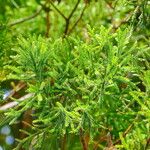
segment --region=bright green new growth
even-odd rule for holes
[[[73,150],[81,149],[82,145],[82,137],[88,135],[90,138],[88,145],[92,149],[98,137],[105,133],[110,134],[113,143],[117,143],[115,146],[121,149],[133,150],[144,149],[141,143],[146,143],[146,139],[148,139],[149,134],[150,111],[149,109],[150,105],[149,100],[150,88],[149,71],[139,70],[139,50],[136,44],[131,42],[132,30],[128,29],[124,30],[124,31],[120,29],[113,34],[111,28],[107,29],[103,26],[98,29],[89,29],[89,39],[87,43],[78,38],[73,38],[61,39],[53,41],[34,36],[28,39],[22,38],[24,37],[19,38],[20,47],[14,50],[18,54],[13,59],[17,62],[17,67],[8,66],[12,73],[7,77],[11,79],[18,79],[27,83],[27,88],[26,92],[33,93],[33,96],[19,103],[16,109],[11,109],[7,112],[7,116],[13,118],[12,123],[25,111],[31,109],[33,110],[33,123],[30,131],[21,131],[29,136],[20,141],[16,149],[22,146],[26,149],[33,148],[42,150],[51,149],[58,149],[62,146],[61,142],[67,143],[67,148]],[[146,92],[142,92],[137,85],[139,84],[133,79],[137,77],[141,78],[146,88]],[[131,132],[124,138],[124,132],[132,125]],[[108,141],[103,144],[99,144],[98,147],[102,149],[107,146],[109,146]],[[116,142],[119,137],[123,143],[121,144]],[[136,142],[132,142],[134,138]]]

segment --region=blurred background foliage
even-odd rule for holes
[[[6,101],[4,96],[11,95],[12,90],[19,91],[12,94],[16,98],[23,96],[26,92],[26,87],[19,83],[24,79],[16,78],[8,78],[8,75],[13,72],[12,70],[17,68],[18,64],[15,57],[18,52],[13,49],[19,49],[21,43],[23,44],[22,49],[26,43],[18,40],[22,38],[26,39],[30,38],[30,41],[37,41],[44,42],[47,38],[49,43],[55,43],[56,40],[62,38],[67,40],[72,43],[70,47],[75,45],[80,49],[84,49],[83,44],[73,44],[76,43],[80,43],[80,40],[86,43],[91,43],[91,37],[96,39],[98,34],[103,34],[104,29],[104,36],[108,36],[107,32],[104,28],[111,28],[110,31],[118,39],[126,36],[126,34],[120,31],[129,29],[132,30],[132,35],[129,43],[128,48],[136,43],[133,53],[135,57],[131,62],[134,62],[132,71],[127,74],[132,81],[137,84],[141,92],[134,91],[132,86],[121,94],[130,94],[125,98],[134,100],[129,108],[134,110],[132,113],[138,112],[139,116],[135,117],[135,115],[121,117],[117,114],[116,122],[113,127],[115,130],[107,129],[103,131],[110,131],[113,136],[109,143],[111,146],[111,140],[116,144],[118,149],[136,150],[147,150],[150,142],[150,138],[146,133],[150,132],[149,122],[150,104],[150,100],[149,96],[150,92],[150,74],[149,70],[150,66],[150,29],[150,1],[146,0],[0,0],[0,93],[1,97],[0,102],[1,106],[11,101],[9,97]],[[8,150],[13,148],[16,144],[13,138],[21,138],[18,128],[22,129],[24,126],[20,120],[25,119],[30,120],[31,116],[23,113],[17,119],[17,124],[9,126],[8,124],[10,119],[5,116],[3,112],[0,112],[0,124],[4,119],[7,122],[1,124],[0,133],[0,149]],[[108,113],[104,108],[105,112],[103,117],[106,125],[112,124],[114,115],[108,111]],[[81,149],[79,140],[76,135],[71,135],[69,143],[74,144],[74,149]],[[81,65],[88,68],[88,55],[82,51],[81,55],[83,58],[79,59],[81,62],[86,61],[86,63]],[[95,136],[97,141],[94,143],[97,148],[104,149],[105,142],[101,145],[97,146],[99,140],[102,141],[102,139],[97,140],[99,137],[96,130]],[[117,92],[117,86],[115,85],[106,88],[110,92]],[[57,59],[63,59],[65,56],[63,48],[60,48],[61,57]],[[110,103],[114,108],[123,107],[125,106],[119,103],[117,107],[114,103]],[[134,125],[132,132],[125,131],[126,127],[130,124],[129,129]],[[44,41],[34,38],[33,37],[41,36],[44,40]],[[60,43],[59,42],[51,48],[58,48]],[[58,148],[54,140],[52,144],[57,150]],[[117,43],[116,39],[111,38],[112,42],[113,44]],[[73,37],[79,41],[70,40],[69,36]],[[116,83],[122,82],[122,79],[116,79]],[[98,45],[94,39],[93,47]],[[69,49],[68,46],[62,44],[62,47]],[[139,75],[134,77],[133,72],[135,72]],[[101,136],[109,134],[103,132]],[[47,138],[44,142],[48,143],[49,139]],[[46,145],[43,145],[43,149],[46,150]],[[88,72],[89,70],[85,68],[84,72]],[[123,84],[120,88],[127,86]],[[125,122],[125,118],[130,119]],[[77,55],[81,52],[76,51]],[[101,26],[105,26],[102,30]],[[11,70],[9,66],[15,66],[11,68]],[[52,80],[50,84],[54,84]],[[75,144],[73,139],[77,141]],[[50,139],[55,139],[55,136]],[[60,60],[64,63],[66,61]],[[68,143],[68,150],[70,148]],[[122,72],[125,74],[124,69]],[[106,96],[107,99],[111,98]],[[109,135],[108,136],[107,140],[109,140]],[[57,68],[59,64],[55,66]],[[104,55],[103,57],[108,57]]]

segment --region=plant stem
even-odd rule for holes
[[[68,18],[57,8],[51,0],[49,1],[53,8],[66,20]]]
[[[66,148],[66,142],[67,138],[66,133],[62,138],[61,146],[61,150],[65,150]]]
[[[45,35],[48,39],[49,36],[50,26],[50,11],[47,11],[46,14],[46,31]]]
[[[67,35],[69,27],[71,17],[72,17],[78,6],[80,2],[80,0],[78,0],[76,4],[68,17],[68,18],[65,19],[66,23],[66,24],[64,32],[64,36]]]
[[[38,16],[41,12],[43,8],[39,8],[41,9],[38,9],[35,13],[30,16],[23,18],[17,20],[7,25],[11,27],[24,22],[32,19]]]
[[[83,149],[84,150],[88,150],[88,147],[83,134],[83,131],[80,127],[80,139]]]
[[[76,21],[72,27],[68,32],[68,35],[72,32],[77,25],[81,19],[83,15],[87,5],[85,5],[79,17]]]

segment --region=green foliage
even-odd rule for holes
[[[150,138],[150,74],[149,23],[149,2],[146,0],[139,1],[115,0],[116,1],[106,0],[99,1],[91,0],[70,0],[66,1],[62,0],[35,0],[25,1],[21,0],[17,1],[12,0],[10,1],[0,2],[4,6],[0,11],[0,79],[1,83],[0,96],[0,127],[8,123],[13,126],[20,123],[19,130],[19,136],[15,136],[16,140],[15,149],[26,149],[45,150],[49,149],[74,150],[100,149],[145,150],[149,148]],[[9,87],[13,94],[6,98],[9,100],[3,100],[3,91]],[[5,105],[8,109],[2,109]],[[15,103],[15,107],[10,105]],[[25,115],[30,113],[30,117]],[[32,122],[29,121],[31,116]]]
[[[35,119],[33,121],[32,129],[26,138],[21,141],[18,147],[22,144],[31,144],[37,140],[43,142],[46,140],[45,133],[48,139],[52,139],[48,147],[53,149],[54,136],[59,148],[59,140],[65,135],[69,136],[71,135],[80,136],[80,130],[83,130],[84,134],[88,134],[92,137],[89,144],[92,146],[92,141],[99,135],[99,131],[111,132],[114,139],[119,138],[119,132],[123,132],[134,120],[138,111],[139,116],[142,108],[146,106],[140,101],[146,101],[146,97],[141,93],[137,86],[137,83],[130,79],[137,76],[139,72],[139,69],[135,60],[138,59],[138,53],[136,44],[129,42],[133,31],[129,29],[125,30],[120,29],[115,33],[111,33],[111,28],[107,29],[102,26],[99,30],[89,28],[90,41],[87,43],[77,38],[60,39],[55,41],[46,40],[41,37],[36,37],[36,36],[26,39],[22,37],[19,40],[20,46],[14,51],[18,54],[13,58],[17,63],[16,67],[7,67],[12,71],[8,78],[18,79],[27,82],[27,92],[34,93],[34,96],[25,101],[19,102],[18,107],[21,109],[13,109],[8,112],[6,116],[14,118],[11,122],[12,124],[24,111],[32,108],[34,111],[33,115]],[[147,72],[144,73],[144,85],[149,84]],[[39,142],[34,147],[40,147],[43,145]],[[138,100],[138,95],[143,97],[143,100]],[[148,106],[144,113],[143,115],[149,112]],[[136,128],[135,132],[140,129]]]

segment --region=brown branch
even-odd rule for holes
[[[114,7],[112,6],[112,2],[106,2],[106,3],[109,7],[110,8],[114,10]]]
[[[124,131],[123,135],[124,139],[126,136],[134,126],[135,121],[137,120],[139,115],[137,115],[131,125],[129,125],[127,129]],[[121,143],[121,139],[119,139],[115,141],[114,144],[114,145],[119,144]]]
[[[107,136],[106,134],[107,138],[107,147],[109,148],[113,146],[112,138],[110,132],[108,132]]]
[[[112,146],[115,150],[115,145],[120,144],[121,143],[121,139],[117,139],[113,144],[111,140],[111,142],[108,142],[107,139],[108,141],[108,136],[104,135],[105,136],[100,137],[100,139],[96,142],[94,147],[93,150],[97,150],[98,148],[99,143],[103,142],[103,141],[107,141],[107,143],[109,143],[109,146]],[[131,130],[134,126],[134,122],[138,119],[138,115],[137,115],[132,123],[132,125],[131,123],[125,131],[124,131],[123,136],[125,139],[126,136]]]
[[[64,31],[64,38],[66,34],[67,35],[69,27],[71,17],[72,17],[76,10],[81,0],[77,0],[77,2],[74,7],[67,18],[54,4],[51,0],[49,0],[49,2],[54,9],[63,17],[66,23]],[[78,23],[82,16],[85,9],[86,8],[84,8],[81,14],[79,20],[78,18],[78,22],[77,20],[74,26]],[[70,30],[72,31],[74,27]]]
[[[130,19],[133,20],[134,16],[139,9],[139,6],[137,6],[132,13],[132,11],[131,11],[128,13],[126,17],[121,20],[118,25],[117,25],[113,23],[112,22],[113,26],[113,30],[115,31],[122,25],[128,23]]]
[[[49,36],[50,26],[50,11],[47,11],[46,14],[46,31],[45,35],[48,39]]]
[[[148,138],[146,144],[145,149],[143,150],[148,150],[148,148],[150,144],[150,138]]]
[[[117,24],[112,23],[113,25],[113,30],[115,31],[122,25],[128,23],[132,15],[130,12],[125,18],[124,18]]]
[[[123,137],[125,137],[133,127],[134,125],[134,123],[132,123],[125,131],[123,134]],[[122,143],[121,142],[121,140],[119,139],[113,143],[115,144],[114,145]]]
[[[96,142],[95,143],[93,150],[97,150],[100,143],[104,141],[107,141],[107,136],[105,135],[101,137],[100,137],[98,141]]]
[[[83,15],[87,5],[85,5],[79,17],[76,21],[72,27],[68,32],[68,35],[72,32],[77,25],[81,19]]]
[[[84,150],[88,150],[88,146],[86,142],[83,134],[83,131],[80,127],[80,139],[83,149]]]
[[[38,16],[41,12],[43,8],[39,8],[41,9],[38,9],[35,13],[30,16],[23,18],[17,20],[9,24],[7,25],[11,27],[13,26],[24,22],[32,19]]]
[[[49,1],[53,8],[66,20],[67,20],[67,17],[57,8],[51,0]]]
[[[67,35],[70,22],[71,17],[72,17],[76,10],[80,2],[80,0],[78,0],[76,4],[68,17],[68,18],[65,19],[66,23],[66,24],[64,32],[64,36]]]
[[[61,146],[61,150],[66,150],[66,145],[67,139],[67,135],[66,134],[62,137]]]
[[[70,20],[70,19],[76,10],[80,2],[80,0],[78,0],[76,4],[70,14],[67,19]]]
[[[107,137],[107,148],[106,146],[104,150],[117,150],[113,144],[112,139],[110,132],[106,135]]]

